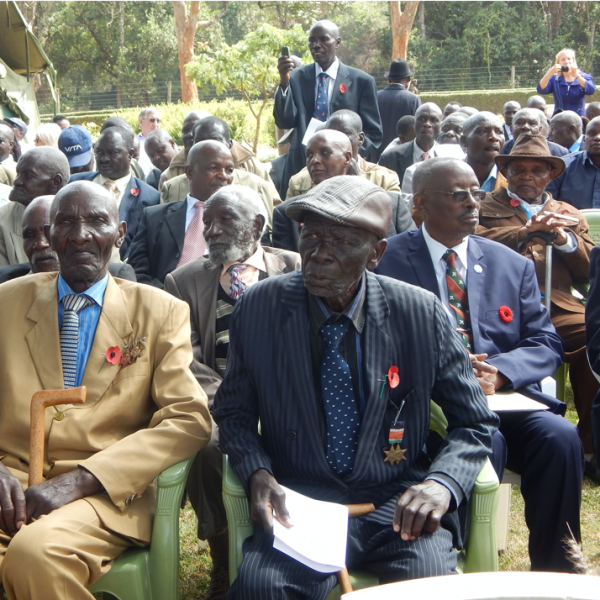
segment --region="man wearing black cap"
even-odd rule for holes
[[[585,340],[584,305],[572,294],[571,287],[588,283],[590,253],[594,245],[588,234],[588,225],[584,215],[570,204],[555,200],[545,190],[549,183],[565,171],[564,159],[551,155],[546,139],[540,135],[521,135],[516,141],[509,155],[497,155],[493,160],[508,182],[508,188],[500,188],[487,195],[481,204],[478,234],[506,245],[534,262],[540,291],[545,292],[545,248],[542,240],[534,238],[524,245],[524,239],[529,233],[537,231],[558,234],[553,244],[551,311],[551,320],[563,342],[577,411],[579,418],[578,429],[586,454],[593,454],[591,415],[591,408],[596,393],[600,387],[590,368],[586,354]],[[588,464],[586,470],[600,482],[600,476],[594,464]]]
[[[411,78],[414,73],[410,68],[406,60],[401,57],[392,61],[389,71],[384,76],[389,80],[389,86],[377,92],[377,100],[381,116],[383,133],[383,141],[377,152],[376,161],[395,136],[396,126],[400,118],[406,115],[414,115],[421,102],[418,96],[408,90]]]
[[[213,415],[220,428],[220,444],[250,495],[256,533],[244,543],[244,559],[228,595],[230,599],[292,598],[325,598],[336,584],[336,575],[314,571],[273,548],[273,508],[281,524],[290,527],[295,515],[288,513],[281,484],[310,497],[344,504],[372,503],[378,508],[367,516],[349,519],[346,563],[353,568],[369,568],[382,582],[455,573],[456,560],[451,531],[457,534],[456,507],[468,495],[489,451],[498,420],[489,410],[461,342],[451,326],[441,302],[432,294],[372,273],[384,253],[392,212],[389,197],[378,187],[359,177],[340,176],[329,179],[288,204],[287,216],[303,224],[300,246],[303,270],[268,279],[248,290],[238,301],[230,321],[228,368],[214,401]],[[440,453],[430,464],[422,453],[428,430],[431,397],[439,403],[453,425]]]

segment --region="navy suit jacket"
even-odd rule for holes
[[[414,164],[413,156],[415,140],[395,146],[384,152],[380,157],[378,164],[393,170],[398,174],[400,186],[402,186],[404,174],[407,168]]]
[[[127,233],[123,244],[120,249],[121,258],[124,259],[129,255],[129,247],[135,236],[141,219],[144,208],[158,204],[160,201],[160,195],[158,191],[136,177],[132,176],[126,190],[119,207],[119,220],[127,222]],[[71,176],[69,182],[81,180],[87,180],[92,181],[99,172],[95,171],[75,174]],[[131,192],[137,190],[137,194]]]
[[[377,100],[382,121],[383,141],[376,154],[377,159],[393,139],[397,137],[396,130],[396,126],[399,119],[406,115],[414,115],[417,109],[421,104],[421,99],[415,94],[405,89],[403,85],[398,83],[392,83],[385,88],[377,93]]]
[[[467,287],[475,353],[488,353],[487,362],[495,366],[511,383],[511,388],[548,406],[552,412],[564,415],[566,407],[563,403],[541,392],[539,381],[554,372],[563,361],[563,345],[551,322],[546,308],[542,304],[533,263],[500,243],[475,236],[469,236]],[[376,272],[424,288],[439,296],[439,287],[427,245],[421,229],[401,234],[390,239],[386,250]],[[501,306],[509,307],[514,315],[508,324],[501,319],[499,312]],[[477,265],[482,269],[480,273],[473,268]]]
[[[569,150],[562,146],[551,141],[547,141],[551,156],[564,157],[569,154]],[[516,140],[513,139],[506,142],[502,148],[500,154],[506,155],[510,154]]]
[[[297,173],[306,165],[305,148],[302,144],[302,140],[314,113],[315,103],[316,77],[315,62],[295,69],[291,73],[289,85],[284,96],[280,87],[275,91],[274,116],[277,126],[283,129],[295,128],[284,169],[280,191],[281,198],[285,198],[290,177]],[[360,151],[368,157],[380,146],[382,139],[382,126],[377,101],[375,80],[369,75],[359,70],[345,65],[340,61],[337,76],[330,101],[330,114],[341,109],[349,109],[359,114],[362,120],[365,141]],[[345,92],[341,91],[341,86],[345,86]]]
[[[162,288],[166,275],[176,269],[184,245],[186,215],[188,203],[184,200],[153,206],[144,210],[139,228],[132,243],[128,261],[135,271],[138,281]]]
[[[236,304],[230,322],[230,343],[226,375],[216,394],[212,411],[220,430],[221,450],[229,455],[232,466],[248,490],[250,477],[257,469],[266,469],[282,484],[314,498],[343,503],[373,502],[377,506],[399,496],[406,488],[431,476],[443,479],[461,497],[468,498],[477,475],[490,451],[492,435],[499,420],[491,413],[458,337],[451,326],[442,304],[430,293],[388,278],[365,273],[365,325],[360,337],[366,406],[361,426],[354,469],[349,476],[342,478],[332,471],[326,460],[326,430],[323,404],[314,383],[309,333],[308,296],[300,270],[290,274],[266,279],[251,287]],[[449,421],[448,435],[439,454],[430,463],[424,451],[429,424],[431,398],[442,407]],[[406,423],[403,446],[407,451],[406,460],[394,465],[384,462],[383,450],[389,449],[389,428],[403,398],[406,402],[402,414]],[[400,384],[394,389],[382,385],[382,380],[392,365],[399,367]]]

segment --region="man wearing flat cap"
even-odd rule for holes
[[[374,503],[375,512],[349,520],[347,566],[372,570],[382,582],[455,573],[456,555],[452,547],[459,534],[455,509],[471,492],[474,481],[491,449],[491,437],[499,420],[489,409],[461,342],[451,326],[440,301],[432,293],[371,273],[382,257],[392,212],[389,197],[381,189],[360,177],[340,176],[328,179],[288,204],[287,216],[303,224],[299,247],[303,270],[258,282],[239,299],[231,317],[228,368],[214,401],[213,415],[220,428],[221,445],[249,495],[256,533],[244,543],[244,559],[229,593],[229,599],[298,598],[325,599],[336,584],[336,574],[318,573],[273,548],[272,507],[283,526],[290,526],[295,514],[288,513],[280,484],[313,498],[345,504]],[[428,432],[431,398],[441,406],[452,426],[440,452],[431,463],[422,452]],[[397,371],[398,380],[385,377]]]
[[[599,385],[590,369],[586,354],[584,306],[572,293],[571,287],[588,283],[589,256],[594,244],[588,235],[588,225],[584,215],[569,203],[554,200],[544,188],[565,170],[565,163],[562,158],[551,155],[545,137],[538,135],[520,135],[509,155],[497,155],[494,161],[508,181],[508,189],[501,188],[487,195],[481,204],[478,234],[506,245],[534,262],[539,288],[543,295],[545,286],[545,243],[537,237],[523,244],[528,233],[539,231],[558,234],[553,244],[551,320],[563,342],[579,420],[578,429],[586,454],[593,454],[591,419],[591,407]],[[585,465],[589,474],[596,469],[593,465]]]
[[[414,115],[421,104],[421,99],[408,89],[413,72],[404,58],[393,59],[388,72],[383,75],[388,79],[389,85],[384,89],[377,92],[377,100],[382,121],[383,139],[382,143],[373,159],[376,160],[396,136],[396,127],[399,119],[406,115]]]

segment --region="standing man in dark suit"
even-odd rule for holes
[[[503,111],[504,122],[503,127],[504,137],[507,142],[513,139],[512,127],[514,115],[518,112],[521,108],[520,104],[516,101],[509,101],[504,104]]]
[[[383,140],[374,157],[374,161],[378,160],[381,154],[395,137],[397,124],[400,118],[406,115],[414,115],[421,104],[421,98],[408,90],[413,72],[404,58],[399,58],[392,61],[389,71],[384,76],[388,79],[389,85],[377,93],[377,100],[382,122]]]
[[[413,179],[414,202],[424,219],[423,226],[417,231],[406,232],[390,239],[386,252],[376,272],[426,289],[440,298],[446,307],[451,322],[470,344],[469,351],[476,376],[486,394],[515,390],[549,406],[550,410],[529,412],[500,412],[500,432],[494,435],[505,437],[495,442],[495,466],[506,461],[500,450],[508,449],[508,467],[522,475],[521,489],[525,500],[525,514],[530,533],[529,547],[532,570],[573,572],[574,566],[567,558],[563,540],[571,532],[579,540],[579,509],[583,471],[583,450],[575,427],[564,418],[565,404],[541,392],[539,381],[552,374],[562,362],[563,354],[562,344],[541,301],[533,264],[509,249],[495,242],[472,235],[477,226],[479,203],[484,193],[471,167],[456,159],[436,158],[419,168]],[[467,315],[460,326],[459,309]],[[462,284],[462,289],[452,292],[453,286]]]
[[[134,134],[127,129],[118,127],[108,127],[102,133],[95,144],[94,151],[98,171],[85,172],[72,175],[69,181],[88,180],[98,184],[109,190],[115,198],[119,207],[119,219],[127,223],[127,231],[125,240],[120,250],[121,258],[126,258],[129,253],[129,247],[137,231],[144,208],[158,204],[161,199],[158,191],[134,176],[131,171],[131,162],[133,155]]]
[[[379,164],[395,171],[398,175],[401,189],[405,170],[415,163],[423,161],[435,156],[433,149],[437,144],[436,139],[440,131],[442,119],[442,111],[435,103],[429,102],[420,106],[415,113],[415,139],[408,143],[393,147],[383,153],[379,160]]]
[[[226,369],[228,344],[228,327],[230,316],[241,294],[259,281],[293,271],[301,267],[299,254],[260,246],[260,240],[267,221],[267,213],[261,197],[252,189],[235,184],[218,190],[206,203],[204,214],[204,233],[209,255],[195,260],[167,275],[165,281],[165,290],[188,303],[190,310],[194,359],[192,371],[209,398],[209,407]],[[198,538],[208,540],[212,560],[211,581],[206,599],[224,600],[229,583],[228,560],[228,535],[226,515],[222,500],[222,455],[218,441],[218,428],[213,424],[211,442],[197,456],[187,483],[187,492],[198,518]]]
[[[162,288],[166,275],[177,268],[204,255],[206,246],[203,234],[203,218],[204,202],[223,186],[232,184],[234,168],[231,152],[223,143],[212,140],[208,140],[194,145],[188,154],[185,173],[189,181],[190,191],[185,200],[181,202],[177,201],[152,207],[144,211],[138,232],[132,242],[129,263],[135,270],[138,281]]]
[[[391,214],[389,198],[378,187],[361,178],[343,176],[330,179],[290,203],[287,215],[303,224],[301,243],[302,271],[269,279],[245,293],[232,314],[227,372],[214,400],[213,415],[220,429],[221,446],[249,494],[256,533],[244,543],[244,559],[229,594],[229,599],[298,598],[324,599],[336,584],[336,575],[317,572],[272,548],[272,507],[281,523],[291,525],[280,483],[315,499],[344,503],[372,502],[377,509],[368,516],[349,520],[347,566],[368,568],[384,582],[454,573],[456,561],[450,529],[457,533],[454,509],[467,497],[491,447],[491,438],[498,420],[490,411],[463,348],[437,298],[416,288],[371,273],[384,253]],[[422,450],[428,432],[431,397],[443,407],[452,426],[437,457],[430,464]],[[399,382],[388,385],[385,378],[391,367],[397,367]],[[404,440],[394,446],[390,439],[397,428]],[[334,383],[328,376],[329,369],[337,369]],[[439,527],[443,514],[450,519]]]
[[[360,152],[368,158],[381,145],[382,137],[381,120],[377,104],[376,87],[373,77],[357,69],[345,65],[336,57],[336,51],[341,42],[338,27],[330,21],[324,20],[314,24],[309,32],[308,47],[316,63],[296,68],[291,58],[284,56],[279,58],[280,83],[275,95],[274,114],[276,125],[283,129],[295,128],[285,166],[280,190],[282,199],[286,195],[289,179],[305,166],[305,132],[313,120],[325,122],[331,113],[341,109],[348,109],[360,114],[366,139]]]

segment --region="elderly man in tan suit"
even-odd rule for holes
[[[106,271],[112,247],[122,245],[126,224],[118,222],[117,204],[107,191],[92,183],[78,181],[57,194],[51,208],[51,243],[60,260],[60,272],[37,274],[0,285],[0,363],[2,370],[0,397],[0,577],[9,600],[89,600],[93,597],[85,588],[109,570],[111,561],[130,545],[146,545],[150,539],[155,499],[153,481],[165,468],[196,453],[210,438],[210,424],[206,396],[189,371],[192,354],[190,343],[189,312],[186,304],[150,287],[112,278]],[[37,390],[87,386],[87,401],[81,405],[62,405],[46,411],[46,449],[43,483],[26,489],[29,458],[29,401]],[[120,349],[121,361],[116,364],[108,350]],[[129,343],[141,350],[136,359],[126,347]]]
[[[165,290],[187,302],[190,306],[194,360],[192,369],[211,402],[225,372],[228,346],[228,321],[238,298],[245,289],[264,279],[288,273],[301,267],[298,253],[261,246],[260,241],[266,222],[265,210],[261,199],[255,191],[239,185],[230,185],[220,189],[206,201],[204,213],[204,234],[209,253],[208,260],[203,257],[190,262],[165,277]],[[211,581],[206,600],[223,600],[228,586],[228,537],[226,517],[221,495],[222,485],[222,456],[218,443],[218,431],[215,424],[211,441],[198,455],[188,481],[187,492],[198,517],[198,537],[209,541],[213,567]],[[239,268],[239,282],[233,273]]]

